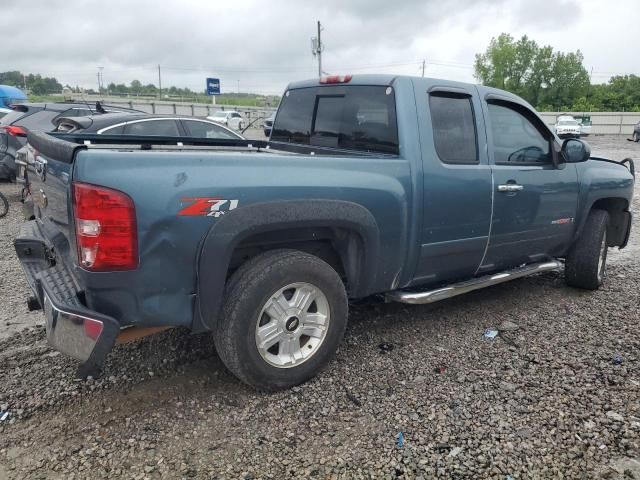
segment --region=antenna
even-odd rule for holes
[[[91,113],[91,115],[93,115],[93,111],[89,105],[89,104],[84,95],[84,90],[82,90],[81,93],[81,98],[83,102],[84,102],[88,109]]]

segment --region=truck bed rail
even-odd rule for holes
[[[150,150],[156,147],[183,147],[187,146],[217,148],[238,148],[259,150],[268,146],[268,142],[261,140],[221,139],[213,139],[189,137],[151,136],[127,135],[76,134],[58,133],[52,132],[50,133],[33,131],[28,133],[28,141],[36,150],[44,155],[66,163],[72,163],[74,156],[78,150],[87,148],[93,145],[102,145],[111,147],[126,146],[136,146],[143,150]]]

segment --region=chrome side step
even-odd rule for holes
[[[398,290],[390,292],[385,295],[386,299],[397,302],[412,304],[424,304],[431,303],[449,298],[483,288],[495,285],[519,278],[542,272],[557,270],[562,266],[561,262],[554,260],[553,261],[530,264],[510,270],[469,280],[433,290],[418,292],[414,292]]]

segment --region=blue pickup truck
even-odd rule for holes
[[[165,328],[183,326],[194,332],[209,332],[222,361],[241,380],[262,390],[282,389],[307,381],[332,359],[345,332],[349,301],[379,294],[390,301],[414,304],[429,303],[531,274],[563,268],[569,286],[596,290],[604,279],[608,247],[626,247],[631,225],[630,203],[634,186],[633,162],[591,158],[589,146],[576,138],[560,142],[531,106],[518,97],[496,89],[441,80],[383,75],[333,76],[289,84],[278,110],[269,141],[215,140],[30,133],[28,139],[37,154],[29,172],[36,219],[26,222],[14,245],[33,292],[29,307],[44,309],[48,342],[55,348],[80,360],[79,375],[96,374],[115,343],[130,340]]]

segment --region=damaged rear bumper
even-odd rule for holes
[[[82,302],[82,291],[66,266],[55,257],[55,251],[42,233],[38,221],[31,221],[24,224],[19,235],[14,242],[15,248],[28,282],[45,314],[47,341],[53,348],[83,362],[78,371],[80,376],[95,375],[102,367],[107,355],[111,350],[120,331],[120,325],[114,318],[89,309]]]

